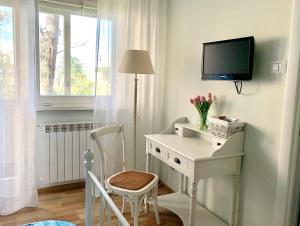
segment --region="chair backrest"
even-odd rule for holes
[[[122,147],[122,161],[123,171],[125,171],[125,139],[123,129],[123,125],[121,124],[115,124],[113,125],[98,128],[94,130],[90,133],[90,138],[93,140],[97,147],[100,155],[100,182],[103,184],[105,180],[105,171],[106,167],[105,160],[105,152],[101,144],[101,137],[106,136],[104,135],[116,134],[115,138],[112,141],[111,147],[106,154],[108,156],[112,158],[117,161],[119,160],[114,158],[109,151],[114,149],[115,142],[117,137],[121,135]]]

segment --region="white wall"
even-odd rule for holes
[[[284,88],[286,75],[274,75],[270,73],[270,62],[287,58],[290,23],[290,16],[292,4],[292,0],[250,0],[246,1],[232,0],[221,1],[213,0],[169,0],[168,5],[168,19],[165,92],[164,117],[164,127],[178,116],[189,115],[196,115],[196,111],[189,102],[189,98],[198,94],[206,94],[210,91],[216,96],[218,100],[213,107],[210,114],[223,114],[241,119],[247,122],[245,138],[245,157],[243,162],[239,226],[271,226],[273,217],[280,138]],[[201,59],[203,42],[246,36],[254,35],[256,41],[255,58],[255,70],[252,81],[244,83],[242,94],[237,95],[232,82],[212,81],[201,81]],[[229,217],[229,206],[232,195],[230,177],[206,180],[199,183],[198,200],[214,211],[226,221]],[[161,173],[162,180],[172,187],[176,186],[175,173],[170,170]]]

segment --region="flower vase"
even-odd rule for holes
[[[197,97],[193,98],[190,99],[190,103],[194,105],[198,112],[200,117],[200,126],[199,124],[200,130],[204,130],[204,131],[208,129],[207,120],[207,118],[208,112],[213,101],[213,98],[210,92],[208,95],[208,99],[206,99],[203,95],[202,97],[198,95]]]
[[[200,130],[204,130],[204,131],[208,129],[207,120],[207,113],[203,113],[205,114],[200,114]]]

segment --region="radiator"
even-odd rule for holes
[[[93,122],[77,122],[75,123],[65,123],[43,124],[39,125],[38,139],[40,139],[39,145],[40,155],[40,183],[43,185],[77,180],[85,178],[85,171],[83,155],[86,149],[92,149],[92,142],[89,136],[90,133],[93,128]],[[96,167],[99,164],[95,164]]]

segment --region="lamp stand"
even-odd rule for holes
[[[137,125],[137,84],[138,82],[137,73],[135,73],[134,84],[134,118],[133,122],[134,130],[133,138],[134,142],[133,147],[134,163],[134,169],[136,169],[136,133],[137,127],[136,129]]]

